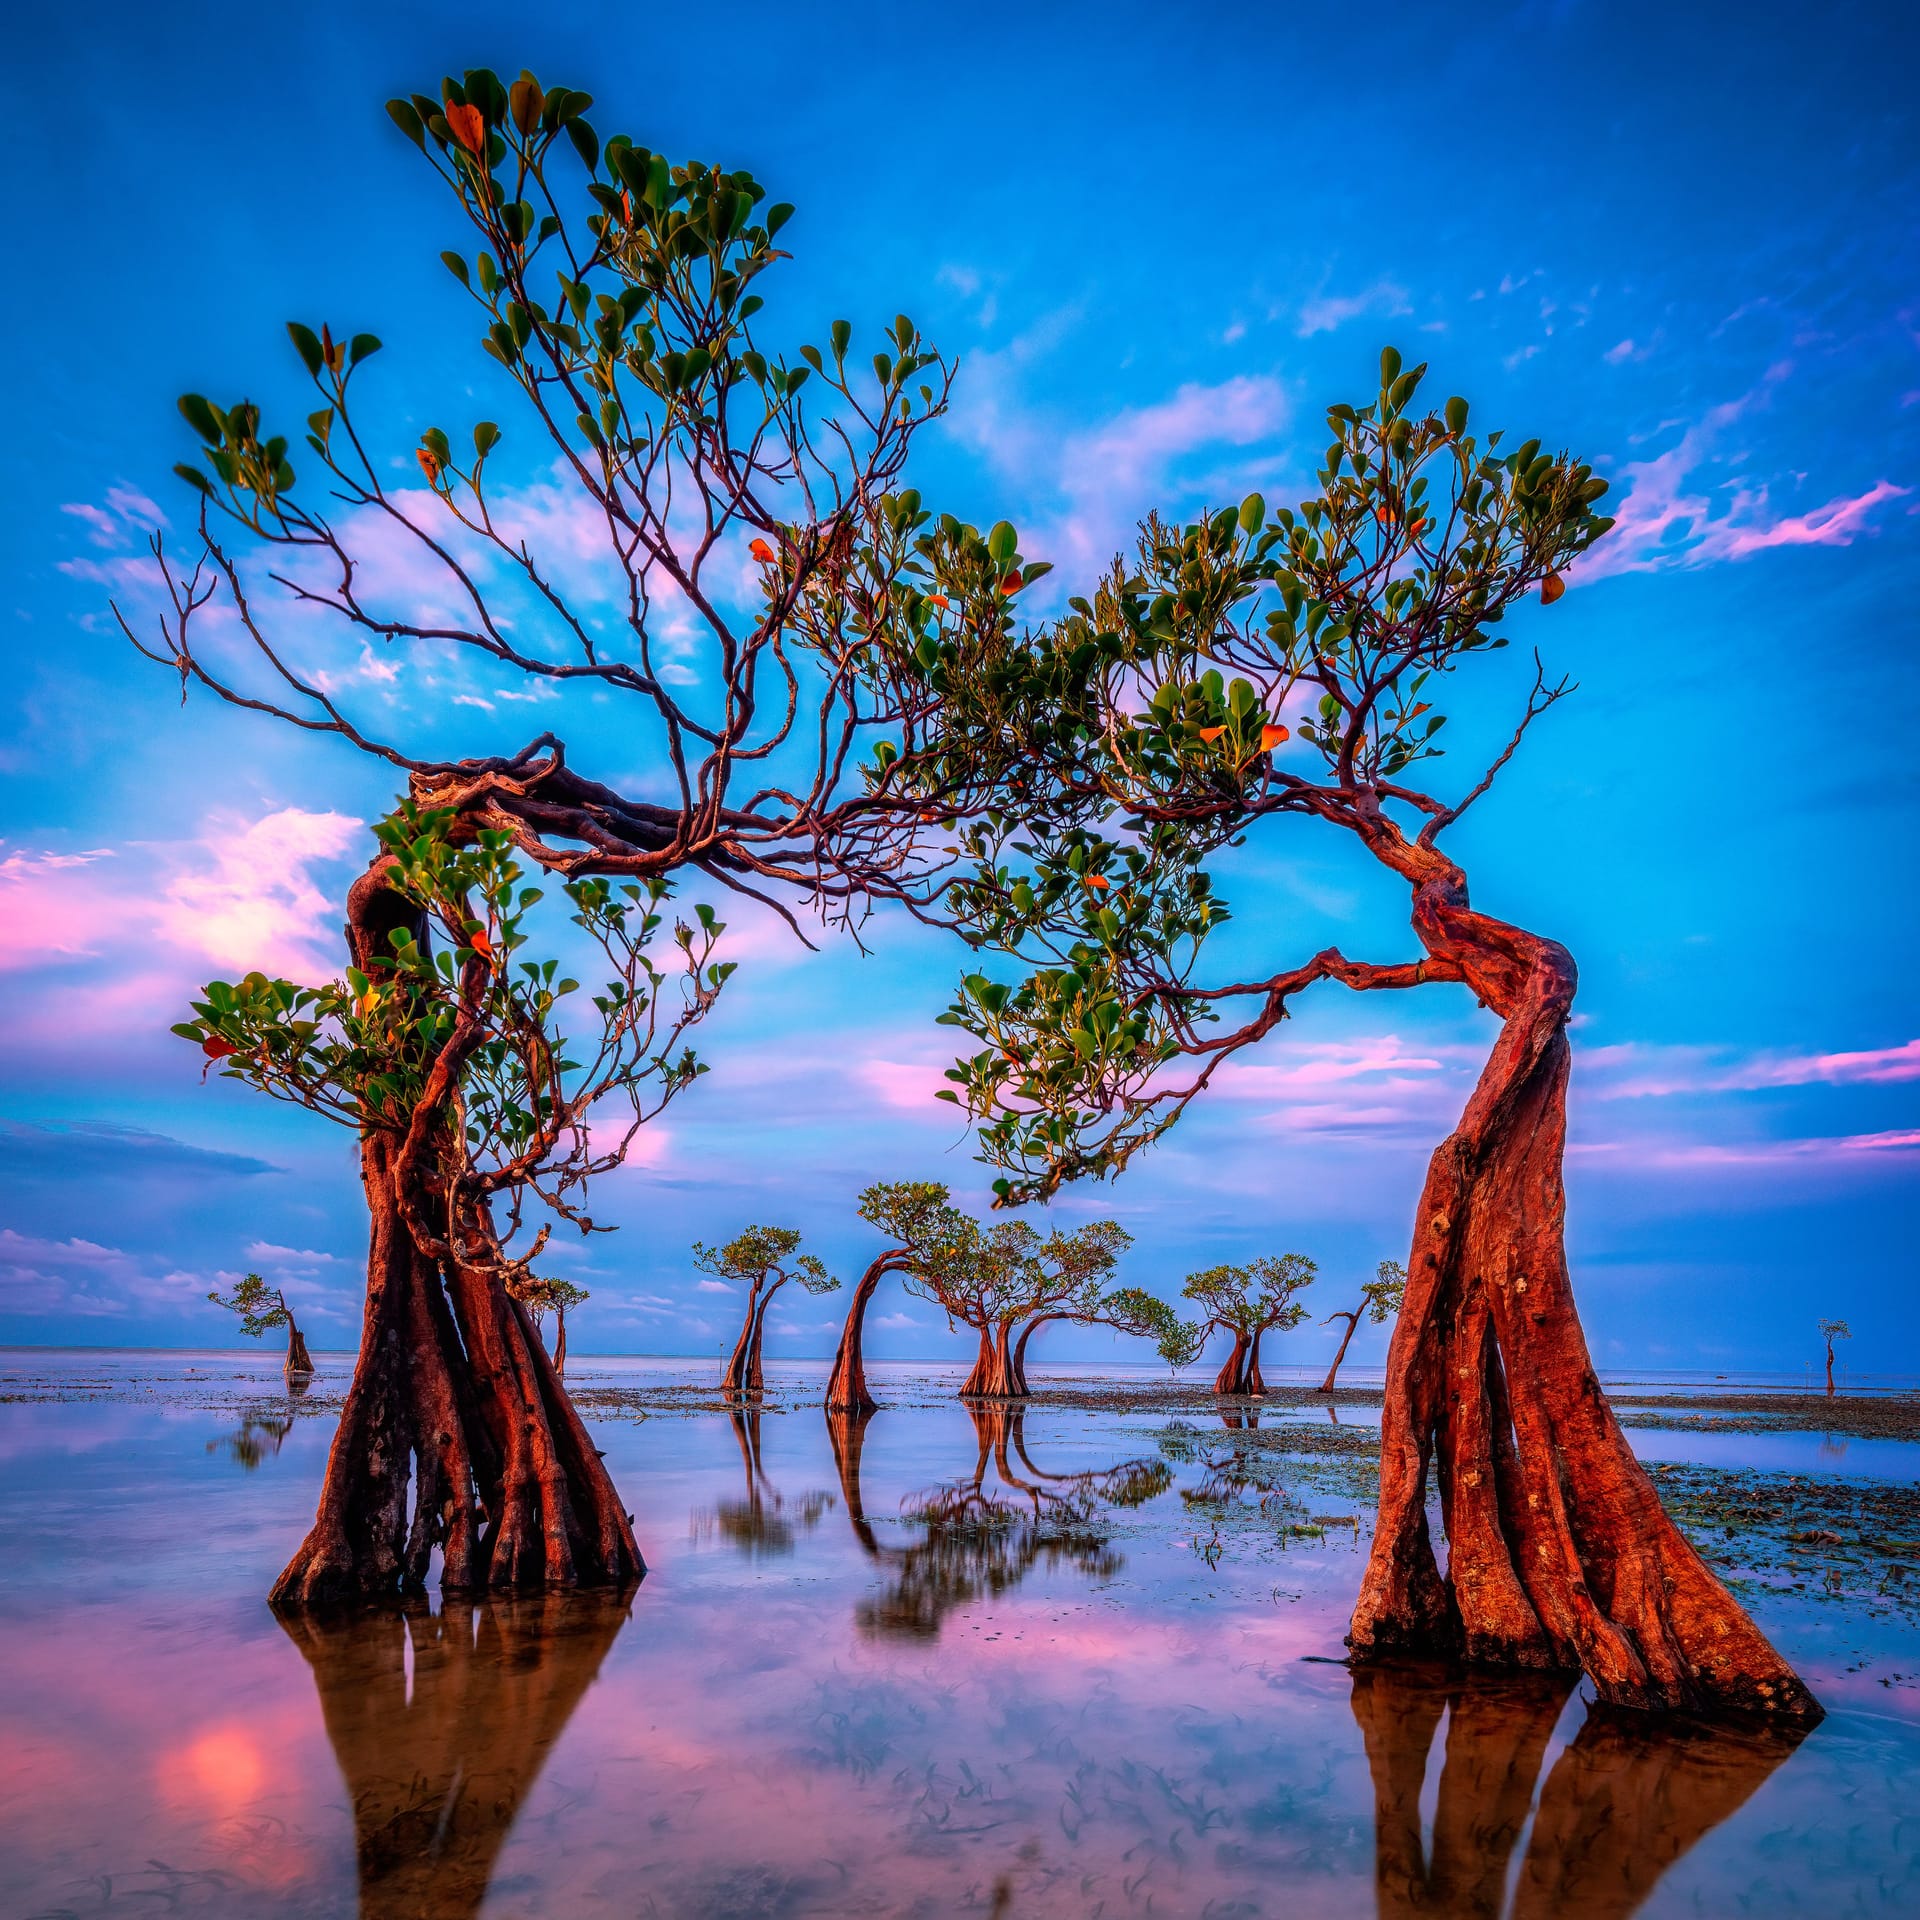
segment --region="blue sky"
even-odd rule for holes
[[[1582,684],[1456,838],[1479,905],[1565,940],[1582,966],[1568,1229],[1589,1333],[1602,1364],[1799,1366],[1820,1313],[1850,1317],[1859,1367],[1920,1368],[1912,1290],[1920,1116],[1915,940],[1916,533],[1920,531],[1920,150],[1908,81],[1919,37],[1910,8],[1555,6],[1293,10],[1033,7],[916,18],[888,10],[732,7],[721,24],[649,25],[630,8],[326,8],[45,9],[12,24],[1,90],[16,143],[0,314],[13,429],[0,446],[6,718],[0,732],[1,1340],[196,1344],[222,1335],[205,1288],[251,1266],[286,1282],[322,1346],[352,1343],[361,1231],[348,1139],[215,1084],[165,1029],[210,973],[332,966],[340,901],[389,786],[352,753],[192,702],[116,637],[105,597],[141,594],[145,528],[186,518],[169,467],[190,450],[172,402],[187,387],[293,407],[289,316],[378,331],[388,344],[365,377],[403,454],[423,425],[497,411],[438,250],[457,241],[446,206],[380,103],[480,61],[593,91],[596,124],[672,153],[746,166],[798,209],[778,312],[789,339],[909,313],[963,362],[955,409],[916,474],[929,498],[979,521],[1008,515],[1071,591],[1145,512],[1303,492],[1329,400],[1362,397],[1388,339],[1493,423],[1569,446],[1612,478],[1621,527],[1522,634]],[[986,1190],[937,1086],[954,951],[926,931],[882,922],[870,958],[736,921],[742,968],[701,1041],[716,1070],[673,1109],[599,1203],[623,1231],[563,1255],[595,1297],[575,1336],[583,1348],[717,1351],[735,1305],[701,1288],[687,1246],[759,1218],[796,1223],[843,1273],[873,1250],[851,1198],[870,1177],[924,1175]],[[1326,1312],[1405,1239],[1425,1155],[1458,1111],[1489,1038],[1488,1020],[1451,988],[1374,1005],[1328,991],[1121,1183],[1060,1202],[1065,1217],[1115,1212],[1138,1236],[1132,1276],[1171,1295],[1192,1267],[1295,1246],[1321,1259]],[[1411,953],[1401,897],[1352,850],[1303,835],[1266,841],[1233,881],[1237,943],[1281,966],[1331,940],[1380,960]],[[444,678],[411,696],[466,752],[510,747],[529,729],[494,687]],[[1457,716],[1453,775],[1506,723],[1518,688],[1492,671]],[[906,1357],[959,1351],[930,1309],[890,1301],[875,1346]],[[796,1308],[782,1350],[828,1350],[832,1301]],[[575,732],[618,775],[620,735],[589,713]]]

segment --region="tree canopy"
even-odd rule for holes
[[[1507,645],[1497,628],[1526,594],[1558,599],[1566,567],[1611,525],[1593,510],[1606,485],[1586,465],[1530,439],[1502,455],[1500,432],[1476,438],[1462,398],[1425,413],[1414,407],[1425,364],[1407,369],[1389,348],[1371,404],[1333,406],[1316,496],[1272,512],[1260,494],[1184,526],[1148,516],[1131,564],[1120,562],[1020,653],[1014,727],[1032,768],[1024,806],[970,822],[963,838],[977,865],[964,890],[964,921],[975,943],[1027,963],[1024,980],[969,973],[945,1018],[982,1044],[951,1071],[947,1096],[981,1120],[984,1157],[1004,1170],[996,1191],[1016,1204],[1084,1175],[1109,1176],[1174,1123],[1224,1060],[1271,1032],[1306,985],[1330,978],[1362,991],[1462,977],[1446,960],[1364,964],[1331,949],[1261,980],[1205,985],[1199,966],[1207,937],[1231,916],[1210,864],[1271,819],[1299,816],[1354,833],[1382,863],[1409,879],[1441,864],[1434,843],[1488,788],[1531,722],[1569,689],[1537,672],[1514,736],[1482,778],[1450,800],[1407,783],[1413,770],[1440,757],[1447,687],[1458,669]],[[1282,714],[1312,698],[1297,728],[1304,759]]]

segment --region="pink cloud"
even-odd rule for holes
[[[209,1277],[185,1271],[156,1272],[139,1256],[78,1237],[55,1241],[0,1228],[0,1295],[9,1313],[24,1316],[66,1314],[89,1318],[120,1318],[138,1309],[160,1309],[172,1315],[204,1298]]]
[[[201,840],[196,865],[172,878],[152,912],[157,931],[174,944],[230,967],[302,974],[331,971],[338,958],[339,892],[319,886],[309,869],[344,855],[360,834],[362,823],[348,815],[283,808],[249,824],[217,822]]]
[[[1725,1064],[1717,1063],[1706,1048],[1656,1048],[1630,1044],[1589,1050],[1580,1056],[1583,1069],[1597,1070],[1602,1077],[1600,1097],[1613,1099],[1756,1090],[1817,1084],[1890,1084],[1920,1079],[1920,1042],[1920,1038],[1897,1046],[1869,1050],[1795,1055],[1762,1054]],[[1609,1078],[1618,1070],[1626,1077]]]
[[[1920,1151],[1920,1129],[1900,1129],[1871,1133],[1730,1143],[1658,1141],[1616,1141],[1576,1142],[1569,1147],[1569,1156],[1581,1158],[1606,1157],[1613,1164],[1660,1168],[1782,1168],[1813,1163],[1836,1164],[1871,1162],[1889,1156]]]
[[[1386,1086],[1406,1089],[1430,1082],[1405,1077],[1440,1075],[1465,1065],[1478,1066],[1484,1058],[1484,1049],[1468,1046],[1429,1046],[1410,1051],[1398,1034],[1386,1034],[1353,1041],[1310,1044],[1289,1049],[1285,1062],[1228,1063],[1213,1082],[1224,1097],[1255,1100],[1281,1100],[1292,1094],[1315,1091],[1374,1076],[1387,1075]]]
[[[1581,579],[1740,560],[1775,547],[1802,545],[1849,546],[1857,536],[1875,531],[1872,521],[1877,508],[1912,491],[1883,479],[1857,496],[1841,495],[1798,515],[1773,515],[1766,486],[1737,482],[1724,509],[1716,516],[1712,495],[1693,477],[1716,458],[1715,446],[1728,427],[1767,395],[1789,370],[1784,364],[1771,369],[1759,387],[1739,399],[1711,409],[1672,449],[1650,460],[1625,463],[1618,476],[1625,489],[1612,509],[1615,528],[1580,564]]]
[[[950,1062],[943,1060],[939,1064],[870,1059],[861,1063],[857,1071],[861,1081],[876,1091],[887,1107],[923,1113],[930,1108],[938,1092],[951,1084],[944,1079],[944,1070]]]

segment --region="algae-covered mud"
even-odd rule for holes
[[[1256,1406],[1146,1374],[1040,1378],[1025,1411],[968,1412],[941,1369],[870,1369],[882,1413],[829,1422],[819,1407],[825,1368],[773,1368],[758,1409],[728,1409],[698,1363],[574,1362],[575,1395],[633,1512],[650,1575],[628,1594],[419,1605],[278,1622],[261,1598],[309,1518],[343,1380],[337,1357],[298,1398],[251,1356],[0,1355],[0,1911],[10,1916],[166,1913],[254,1916],[1339,1915],[1894,1914],[1920,1908],[1920,1829],[1905,1785],[1920,1773],[1920,1410],[1912,1401],[1622,1392],[1621,1415],[1673,1514],[1829,1709],[1805,1735],[1607,1712],[1568,1679],[1471,1680],[1426,1668],[1346,1669],[1341,1638],[1365,1557],[1377,1469],[1377,1393],[1278,1391]]]

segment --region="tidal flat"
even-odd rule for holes
[[[757,1410],[728,1409],[710,1362],[574,1360],[568,1381],[634,1514],[649,1577],[630,1594],[442,1602],[282,1625],[264,1595],[310,1519],[348,1361],[324,1354],[311,1391],[290,1399],[270,1355],[0,1352],[0,1911],[10,1916],[149,1914],[416,1917],[935,1915],[1450,1915],[1887,1914],[1920,1911],[1920,1402],[1662,1389],[1619,1391],[1621,1417],[1676,1519],[1814,1688],[1829,1716],[1805,1736],[1606,1713],[1570,1680],[1462,1681],[1436,1669],[1347,1670],[1341,1638],[1367,1547],[1377,1459],[1378,1393],[1280,1390],[1256,1407],[1131,1369],[1058,1369],[1019,1412],[970,1413],[943,1367],[872,1367],[880,1414],[831,1426],[818,1407],[825,1367],[777,1366]]]

